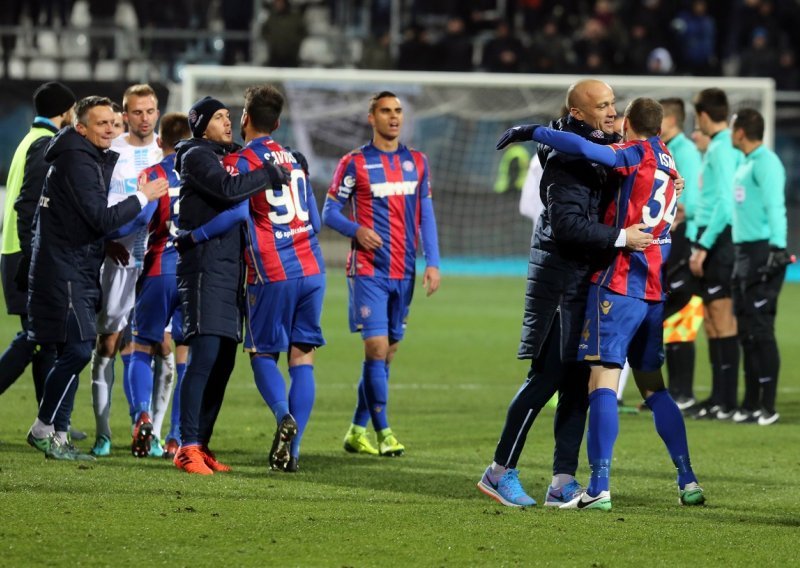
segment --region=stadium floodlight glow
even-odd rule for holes
[[[174,85],[169,110],[186,112],[194,101],[207,94],[219,99],[230,107],[234,121],[242,110],[244,88],[256,84],[273,83],[287,95],[281,129],[275,134],[279,141],[303,151],[311,166],[311,176],[319,199],[329,183],[337,162],[345,153],[369,141],[372,133],[367,121],[368,98],[379,90],[395,91],[403,102],[405,119],[401,141],[428,154],[443,257],[479,258],[526,257],[530,240],[531,221],[518,214],[518,180],[526,174],[528,156],[535,150],[535,144],[518,145],[519,159],[494,150],[496,140],[507,127],[522,123],[546,123],[559,114],[569,85],[588,76],[384,71],[310,68],[277,68],[242,66],[185,66],[182,83]],[[775,87],[773,79],[750,78],[657,76],[597,76],[611,85],[617,97],[617,111],[621,114],[628,102],[641,95],[654,98],[679,97],[686,101],[687,119],[684,129],[688,132],[695,126],[691,99],[701,88],[718,87],[727,92],[733,112],[744,107],[755,107],[765,116],[765,142],[772,147],[775,133]],[[323,233],[323,249],[337,245]]]

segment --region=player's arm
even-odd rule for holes
[[[784,167],[778,158],[774,156],[774,160],[767,162],[768,167],[756,168],[755,173],[756,180],[763,193],[768,222],[770,229],[769,245],[774,248],[785,249],[787,245],[787,215],[785,203],[785,196],[786,176]]]
[[[610,147],[593,143],[574,133],[555,130],[543,125],[532,124],[514,127],[506,131],[497,142],[496,149],[500,150],[512,142],[530,140],[549,146],[560,152],[577,156],[614,168],[617,164],[616,152]]]
[[[423,248],[423,252],[426,262],[426,268],[424,272],[422,284],[427,291],[427,297],[438,291],[441,279],[439,269],[440,263],[437,227],[430,188],[427,157],[424,159],[425,169],[419,184],[420,206],[420,231]]]
[[[707,250],[712,248],[721,232],[731,223],[733,204],[733,179],[738,162],[736,158],[736,151],[731,147],[729,152],[725,152],[716,160],[711,161],[714,174],[717,183],[718,191],[717,199],[705,230],[698,242],[700,247]]]
[[[322,226],[322,222],[315,195],[310,181],[307,177],[306,180],[306,197],[305,195],[306,204],[309,214],[309,220],[313,229],[315,234],[319,234]],[[308,176],[308,172],[304,173]]]
[[[211,239],[224,234],[239,224],[247,221],[250,213],[249,204],[249,200],[245,200],[213,217],[210,221],[189,232],[191,236],[192,241],[196,244],[205,242]]]
[[[122,238],[131,234],[147,226],[156,210],[158,202],[156,201],[151,201],[146,205],[132,221],[130,221],[111,233],[106,235],[106,240],[114,240]]]
[[[359,224],[345,216],[342,212],[343,208],[351,198],[355,190],[356,176],[355,164],[349,155],[340,160],[328,190],[322,213],[322,223],[343,235],[349,238],[354,238],[360,226]]]
[[[216,155],[204,148],[192,148],[184,155],[181,170],[181,176],[189,182],[201,194],[209,199],[219,202],[232,204],[237,203],[268,187],[279,187],[287,181],[288,177],[283,169],[272,164],[265,163],[264,167],[241,175],[231,176],[220,163]]]

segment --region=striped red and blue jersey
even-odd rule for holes
[[[174,169],[176,153],[173,153],[164,158],[161,162],[144,170],[139,177],[146,176],[146,180],[166,179],[169,184],[168,193],[159,199],[154,212],[148,224],[148,237],[143,269],[144,276],[157,276],[165,274],[176,274],[177,251],[173,245],[173,241],[177,234],[178,229],[179,191],[179,176]]]
[[[642,252],[633,252],[622,249],[616,254],[612,263],[594,275],[592,281],[617,293],[650,301],[661,301],[665,298],[662,289],[662,266],[667,259],[671,245],[670,228],[675,216],[677,201],[673,182],[678,176],[673,159],[659,137],[652,137],[646,140],[631,141],[608,146],[615,151],[616,162],[614,169],[622,179],[615,199],[609,204],[604,220],[605,224],[621,229],[640,223],[648,225],[645,231],[653,234],[653,243]]]
[[[230,174],[235,175],[263,168],[266,161],[289,170],[290,182],[279,191],[270,187],[252,196],[249,201],[250,214],[247,221],[247,245],[245,255],[247,266],[247,280],[249,284],[273,282],[324,273],[324,263],[321,249],[316,234],[319,229],[319,214],[311,185],[302,167],[292,155],[268,135],[251,140],[240,152],[227,155],[222,162]]]
[[[395,152],[384,152],[369,143],[343,156],[339,163],[328,191],[328,198],[336,200],[343,204],[350,201],[352,218],[357,224],[374,230],[382,239],[383,245],[374,251],[361,250],[354,239],[347,262],[348,275],[373,276],[397,279],[414,278],[421,211],[421,199],[431,198],[428,161],[425,154],[401,144]]]

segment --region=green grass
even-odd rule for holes
[[[266,455],[275,426],[254,386],[246,357],[241,355],[231,381],[212,445],[220,458],[233,466],[235,472],[204,478],[185,475],[163,460],[136,460],[128,455],[126,403],[119,383],[114,391],[113,426],[118,444],[114,456],[86,466],[48,461],[25,444],[24,436],[36,413],[33,389],[27,374],[0,398],[0,561],[4,566],[169,564],[174,565],[384,566],[550,565],[589,566],[788,565],[797,560],[794,545],[799,533],[797,487],[800,458],[800,325],[794,308],[800,300],[800,285],[786,285],[778,331],[783,359],[779,401],[782,422],[772,427],[696,422],[687,423],[694,466],[707,492],[709,505],[699,509],[678,507],[672,464],[647,415],[622,416],[612,483],[615,509],[610,513],[504,509],[474,489],[492,455],[508,403],[525,376],[526,364],[516,360],[524,282],[520,279],[447,278],[438,295],[428,299],[418,290],[408,331],[392,370],[390,415],[395,430],[408,455],[395,459],[350,456],[340,446],[351,416],[361,359],[361,340],[345,331],[346,292],[340,272],[331,273],[323,323],[328,345],[319,351],[316,368],[318,401],[304,442],[300,474],[269,473]],[[523,484],[540,501],[549,481],[552,453],[552,410],[546,409],[535,425],[520,463]],[[93,432],[89,371],[83,373],[73,421],[77,427]],[[698,350],[698,391],[707,394],[708,375],[704,343]],[[15,318],[0,316],[0,344],[8,343],[16,328]],[[585,483],[588,473],[583,463],[578,478]],[[626,394],[629,402],[636,400],[632,384]]]

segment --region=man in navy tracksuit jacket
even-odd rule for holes
[[[177,266],[178,287],[183,314],[183,331],[190,348],[190,358],[181,389],[181,448],[174,458],[175,466],[189,473],[209,475],[216,471],[229,471],[229,467],[216,461],[208,446],[235,360],[237,343],[241,342],[242,319],[240,305],[243,298],[243,236],[241,227],[237,226],[226,233],[196,246],[188,233],[177,239],[180,255]],[[280,167],[274,166],[239,176],[230,176],[221,164],[222,159],[232,148],[232,130],[228,109],[220,102],[208,96],[195,103],[188,115],[193,137],[177,144],[176,168],[181,177],[179,224],[182,231],[196,229],[233,205],[268,187],[279,188],[289,177]]]
[[[77,103],[75,111],[78,122],[55,136],[45,151],[45,158],[50,166],[35,215],[28,297],[29,338],[39,344],[56,344],[57,358],[46,379],[44,393],[37,418],[28,434],[28,442],[51,458],[70,460],[94,458],[76,451],[67,437],[79,374],[90,359],[96,332],[95,321],[101,298],[99,274],[104,255],[104,236],[135,218],[145,204],[167,193],[167,182],[151,182],[139,188],[136,194],[112,207],[107,206],[107,193],[110,179],[118,154],[109,150],[113,136],[114,114],[111,101],[104,97],[87,97]]]

